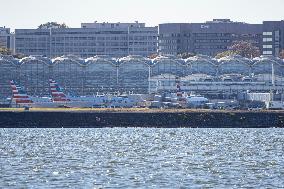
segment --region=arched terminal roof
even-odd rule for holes
[[[217,71],[216,60],[211,58],[212,57],[201,55],[196,55],[198,56],[191,57],[185,60],[186,63],[189,68],[189,73],[187,74],[201,74],[212,75],[216,75]]]
[[[273,56],[262,56],[253,59],[254,64],[252,66],[252,71],[255,75],[260,74],[272,74],[272,68],[274,68],[274,74],[276,75],[283,76],[284,74],[284,62],[279,58],[277,58]]]
[[[113,57],[100,55],[98,56],[90,57],[86,59],[85,60],[85,64],[89,66],[92,64],[109,64],[113,66],[117,66],[118,64],[118,60],[115,58],[111,58]]]
[[[184,60],[176,57],[174,56],[159,56],[152,60],[153,63],[152,68],[152,75],[169,74],[177,75],[178,76],[184,76],[187,72],[187,68]]]
[[[59,64],[63,62],[77,63],[78,65],[83,66],[85,65],[85,63],[84,59],[81,58],[73,55],[65,55],[63,56],[54,58],[53,60],[52,58],[52,63],[54,64],[58,64],[59,62]]]
[[[238,74],[246,76],[250,74],[251,72],[251,68],[252,62],[251,60],[238,55],[232,55],[234,56],[229,56],[221,58],[218,61],[218,71],[219,75],[230,74]]]

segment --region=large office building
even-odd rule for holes
[[[249,24],[241,22],[233,22],[228,19],[216,19],[203,23],[177,23],[159,24],[159,54],[170,54],[175,55],[188,52],[213,56],[220,52],[225,51],[231,46],[233,42],[243,40],[251,42],[253,45],[258,47],[263,55],[272,55],[277,57],[284,47],[284,21],[265,21],[261,24]]]
[[[182,53],[188,52],[213,56],[222,51],[226,51],[231,44],[235,41],[242,40],[248,41],[257,46],[261,49],[262,45],[262,24],[249,24],[241,22],[233,22],[228,19],[214,19],[213,21],[209,21],[204,23],[175,23],[159,24],[159,54],[169,54],[176,55]]]
[[[146,27],[144,23],[100,23],[94,22],[96,23],[82,23],[81,28],[61,28],[39,29],[15,29],[16,43],[16,52],[28,55],[43,55],[49,57],[54,57],[71,54],[85,58],[100,55],[106,55],[116,57],[121,57],[129,55],[135,55],[148,56],[157,53],[157,49],[158,27]]]
[[[14,54],[14,35],[10,32],[10,28],[2,27],[0,27],[0,47],[4,47],[10,49]]]
[[[262,53],[265,55],[273,55],[277,57],[281,51],[282,50],[284,49],[284,20],[280,21],[264,21],[263,24],[263,49]]]

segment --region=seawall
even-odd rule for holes
[[[284,127],[284,112],[224,112],[220,111],[204,112],[126,112],[78,112],[70,111],[56,112],[52,111],[48,112],[38,111],[24,112],[2,111],[0,114],[0,127],[3,128],[80,128],[92,128],[115,127],[145,127],[168,128],[188,127],[189,128],[257,128]]]

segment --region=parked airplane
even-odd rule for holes
[[[47,97],[33,97],[28,95],[24,89],[24,88],[19,85],[14,81],[12,80],[10,83],[12,90],[11,106],[14,107],[55,107],[55,105],[56,104],[52,103],[51,98]]]
[[[62,89],[55,80],[51,79],[50,78],[49,82],[51,97],[39,97],[29,96],[24,89],[20,86],[14,81],[10,81],[11,86],[13,94],[11,102],[12,107],[40,107],[44,108],[67,107],[88,108],[93,107],[106,107],[108,108],[119,107],[123,108],[128,107],[139,106],[144,101],[140,95],[108,95],[110,94],[105,95],[83,96],[69,96],[64,93]]]

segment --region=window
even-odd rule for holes
[[[263,51],[263,55],[272,55],[272,51]]]
[[[263,35],[270,35],[271,37],[272,33],[273,32],[263,32]]]
[[[272,42],[272,38],[263,38],[263,42]]]
[[[263,45],[263,48],[266,49],[272,49],[272,45]]]
[[[279,42],[280,40],[280,31],[275,31],[275,42]]]

